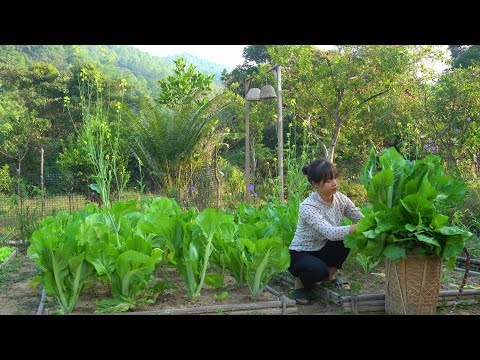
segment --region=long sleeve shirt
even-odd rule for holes
[[[318,251],[325,245],[328,240],[333,241],[341,241],[349,232],[349,226],[341,226],[344,216],[356,223],[364,216],[351,200],[347,196],[340,192],[336,192],[333,196],[333,200],[331,204],[323,200],[316,190],[300,204],[298,221],[295,235],[288,249],[299,251]]]

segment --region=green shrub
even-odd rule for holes
[[[352,182],[354,181],[339,179],[341,180],[340,185],[340,191],[349,197],[353,202],[355,204],[360,207],[367,202],[367,193],[365,187],[361,183],[357,182]]]
[[[0,168],[0,191],[9,191],[11,188],[12,180],[9,174],[9,165],[5,164],[4,166]]]

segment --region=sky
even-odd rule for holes
[[[242,64],[244,60],[242,56],[243,50],[246,45],[134,45],[135,47],[148,52],[152,55],[161,57],[166,56],[180,54],[185,52],[197,57],[204,59],[223,65],[229,66],[233,68]]]

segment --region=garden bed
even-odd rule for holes
[[[139,300],[134,310],[118,313],[132,315],[186,315],[209,314],[240,314],[279,315],[294,314],[298,312],[296,302],[268,287],[256,299],[252,299],[248,285],[238,285],[233,277],[225,275],[225,282],[223,287],[216,290],[209,286],[205,285],[197,299],[193,302],[188,300],[185,285],[174,268],[161,265],[154,274],[155,279],[168,280],[170,288],[159,294],[148,298],[148,302]],[[107,286],[97,281],[82,292],[72,315],[94,315],[97,308],[97,301],[112,298],[111,293]],[[55,297],[47,296],[43,313],[52,314],[60,309]],[[229,295],[220,301],[220,294],[226,291]]]
[[[246,285],[238,286],[233,278],[226,277],[224,288],[216,290],[206,285],[194,304],[188,301],[182,282],[173,276],[175,269],[167,267],[160,267],[155,274],[156,277],[165,278],[171,277],[170,281],[179,288],[166,290],[156,298],[154,304],[139,303],[135,310],[128,313],[153,315],[168,314],[280,314],[284,313],[305,315],[316,314],[326,315],[355,314],[348,297],[356,296],[358,314],[383,314],[383,311],[358,311],[358,302],[362,296],[376,294],[379,298],[370,300],[384,301],[384,281],[381,275],[383,268],[379,266],[373,270],[373,274],[366,275],[352,263],[342,272],[342,277],[350,281],[353,290],[340,295],[337,290],[325,288],[319,284],[315,291],[315,298],[311,305],[303,306],[296,306],[293,300],[282,299],[282,295],[289,298],[294,282],[283,282],[282,278],[293,279],[288,272],[276,275],[269,285],[275,294],[266,290],[255,301],[250,298],[250,291]],[[8,266],[0,271],[0,314],[20,315],[22,314],[33,315],[37,313],[41,297],[41,288],[34,289],[29,283],[36,274],[35,265],[20,249]],[[111,298],[109,288],[97,281],[82,293],[73,314],[84,315],[94,314],[97,300]],[[467,304],[467,302],[476,302],[479,296],[471,293],[473,289],[464,289],[464,295],[454,310],[453,314],[480,314],[480,304]],[[442,276],[442,291],[451,291],[455,296],[461,283],[463,272],[445,272]],[[42,313],[50,314],[59,308],[55,297],[46,296]],[[437,314],[451,314],[452,308],[445,297],[440,297]],[[480,277],[468,277],[467,286],[473,288],[480,281]],[[223,301],[216,300],[215,296],[226,290],[229,295]]]

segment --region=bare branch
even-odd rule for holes
[[[350,111],[346,114],[345,119],[346,119],[356,110],[369,101],[386,93],[392,90],[392,87],[381,92],[371,96],[360,103],[356,106]]]
[[[312,115],[310,114],[307,119],[307,126],[309,130],[310,133],[316,141],[320,144],[324,151],[325,157],[328,158],[328,150],[324,143],[323,142],[313,131],[311,124],[311,119]]]

